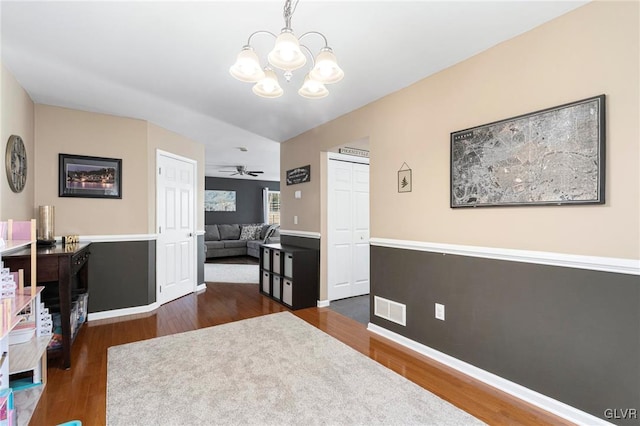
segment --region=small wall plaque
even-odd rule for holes
[[[305,165],[307,166],[300,167],[286,171],[286,184],[290,185],[302,183],[310,181],[310,165]]]
[[[366,150],[347,147],[342,147],[344,148],[339,148],[339,153],[349,155],[367,158],[369,158],[369,151]]]
[[[398,172],[398,193],[407,192],[412,192],[412,171],[409,167],[405,161]]]

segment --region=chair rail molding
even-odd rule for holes
[[[157,234],[124,234],[120,235],[90,235],[80,236],[80,241],[85,242],[115,242],[138,241],[149,241],[157,239]],[[61,241],[61,237],[55,238],[59,241]]]
[[[297,230],[284,230],[280,229],[280,235],[294,236],[299,237],[318,239],[320,239],[322,235],[318,232],[303,231]]]
[[[640,275],[640,260],[632,259],[578,255],[561,253],[522,250],[438,243],[380,238],[371,238],[369,243],[373,246],[423,251],[446,254],[530,263],[607,272],[635,275]]]

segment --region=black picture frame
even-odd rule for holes
[[[103,198],[122,199],[122,159],[67,154],[59,153],[59,197]]]
[[[450,208],[482,207],[605,204],[605,95],[593,97],[459,131],[450,133]]]

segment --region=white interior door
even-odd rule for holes
[[[366,294],[370,292],[369,277],[369,165],[356,163],[330,158],[328,166],[328,300],[334,300]]]
[[[195,251],[195,195],[196,182],[195,177],[196,163],[191,160],[159,151],[157,155],[157,216],[158,234],[156,250],[157,272],[157,299],[159,303],[163,304],[192,292],[196,290],[196,283],[197,257]]]

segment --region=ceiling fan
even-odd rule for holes
[[[247,170],[246,166],[244,166],[238,165],[240,166],[235,166],[235,170],[220,170],[223,172],[232,172],[231,176],[238,175],[242,175],[240,176],[247,175],[257,177],[259,173],[260,174],[264,173],[263,171],[255,170]]]

